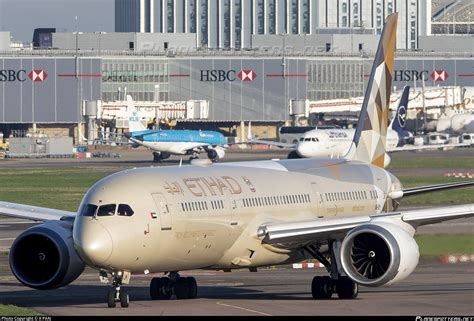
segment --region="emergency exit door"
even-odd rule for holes
[[[171,230],[172,228],[172,220],[170,208],[165,198],[162,194],[158,193],[154,193],[156,194],[152,194],[155,204],[159,214],[159,217],[161,225],[161,230]]]

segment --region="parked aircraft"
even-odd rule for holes
[[[251,131],[251,127],[249,124],[249,137],[248,139],[251,144],[265,144],[285,148],[291,148],[288,159],[299,158],[328,157],[335,158],[342,157],[347,154],[352,142],[355,133],[355,129],[341,129],[337,128],[323,129],[316,129],[308,131],[302,135],[297,144],[289,144],[265,140],[256,140],[252,138]],[[407,107],[408,109],[409,86],[405,86],[395,115],[387,130],[386,145],[386,152],[393,152],[446,148],[465,147],[470,145],[466,143],[433,144],[422,146],[417,146],[409,145],[414,139],[413,134],[405,129]],[[389,165],[390,161],[390,156],[386,154],[385,161],[385,167]]]
[[[216,131],[176,130],[148,130],[141,122],[139,116],[131,96],[127,94],[127,110],[129,114],[129,132],[124,135],[135,144],[149,148],[153,152],[154,162],[161,162],[173,155],[191,155],[191,159],[197,158],[199,154],[205,152],[212,161],[216,161],[225,157],[225,151],[228,146],[228,142],[222,134]]]
[[[297,262],[313,256],[325,265],[330,276],[315,276],[310,287],[314,299],[328,299],[335,293],[344,300],[358,296],[358,285],[377,287],[390,285],[402,280],[412,273],[418,263],[419,251],[413,236],[418,226],[474,215],[474,204],[402,211],[398,211],[397,207],[402,197],[463,186],[474,185],[474,181],[409,188],[404,188],[396,177],[384,169],[389,102],[396,37],[397,13],[387,18],[372,69],[358,125],[348,154],[342,159],[299,159],[243,162],[132,169],[113,174],[96,183],[85,195],[77,213],[2,202],[0,208],[2,214],[46,222],[26,230],[14,241],[9,256],[11,270],[17,279],[26,286],[42,290],[62,287],[74,281],[88,265],[98,270],[101,280],[111,284],[107,297],[108,307],[115,307],[118,301],[123,308],[129,306],[129,297],[123,285],[128,284],[132,274],[167,273],[166,277],[154,277],[150,284],[150,298],[166,300],[175,295],[179,300],[197,297],[198,289],[195,278],[180,276],[179,271],[198,269],[228,270],[241,268],[256,269],[260,267]]]

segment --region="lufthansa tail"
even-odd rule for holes
[[[397,109],[395,117],[393,119],[391,125],[390,123],[390,128],[399,133],[403,132],[405,127],[407,114],[408,103],[410,86],[405,86],[398,106]]]
[[[388,124],[388,115],[393,71],[398,13],[395,13],[388,16],[379,42],[368,84],[365,94],[360,116],[352,144],[345,158],[370,163],[382,168],[384,167],[386,155],[386,139]]]

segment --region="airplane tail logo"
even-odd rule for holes
[[[134,132],[146,130],[146,128],[142,123],[140,120],[139,114],[137,110],[134,102],[131,96],[127,94],[127,110],[129,125],[129,132]]]
[[[399,103],[396,114],[392,122],[391,127],[394,130],[398,132],[402,131],[405,127],[406,123],[407,112],[409,96],[409,92],[410,88],[409,86],[405,86],[401,97]]]
[[[393,72],[398,12],[388,16],[379,42],[372,69],[360,114],[359,120],[351,147],[347,153],[346,158],[370,163],[382,168],[384,167],[386,155],[386,138],[388,126],[388,115],[391,91]]]

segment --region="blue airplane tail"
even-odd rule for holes
[[[410,86],[405,86],[398,106],[396,114],[393,120],[392,121],[391,128],[394,130],[399,133],[404,131],[405,126],[406,122],[408,103]]]

